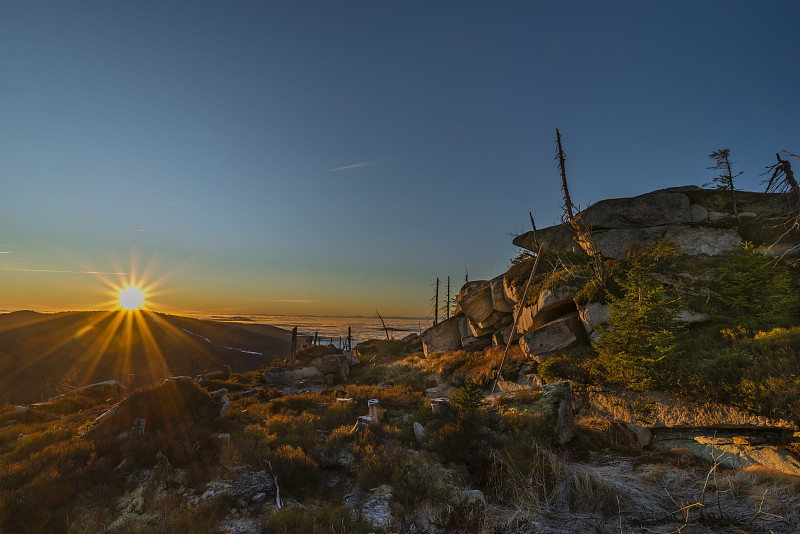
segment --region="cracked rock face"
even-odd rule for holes
[[[390,503],[392,492],[391,486],[385,485],[370,491],[360,510],[362,517],[371,524],[374,529],[385,528],[390,526],[392,518]]]
[[[566,316],[551,322],[524,335],[520,340],[520,345],[525,353],[539,362],[545,361],[555,351],[567,349],[585,341],[585,333],[577,312],[575,312]]]

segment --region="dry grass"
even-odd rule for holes
[[[424,361],[424,371],[437,373],[441,379],[446,381],[455,386],[462,386],[467,379],[483,387],[488,387],[494,380],[503,357],[505,347],[492,347],[481,351],[468,353],[462,350],[450,352],[438,352],[430,354],[428,359]],[[521,365],[528,360],[519,345],[513,345],[509,350],[502,372],[503,379],[515,381]]]

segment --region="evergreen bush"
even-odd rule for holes
[[[612,297],[610,312],[607,324],[598,326],[597,331],[603,336],[593,346],[598,354],[598,362],[605,368],[607,380],[622,382],[636,389],[648,389],[663,382],[667,361],[676,351],[675,335],[678,328],[674,322],[680,308],[679,299],[670,297],[667,288],[653,275],[657,265],[668,260],[677,253],[675,246],[662,240],[629,258],[626,276],[619,283],[623,293],[621,297]]]
[[[776,261],[759,254],[751,243],[745,243],[732,253],[718,270],[714,280],[721,297],[722,307],[715,316],[725,326],[739,326],[749,329],[765,329],[776,326],[785,326],[791,323],[800,302],[800,298],[793,286],[791,278],[785,264]]]

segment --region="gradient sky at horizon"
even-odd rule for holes
[[[101,309],[110,302],[108,284],[124,282],[134,273],[157,285],[149,301],[157,311],[210,313],[339,314],[429,315],[433,280],[450,276],[457,291],[468,268],[470,279],[492,278],[504,272],[515,253],[510,234],[527,231],[529,210],[541,228],[560,221],[560,184],[554,158],[554,129],[559,126],[564,138],[570,189],[577,204],[712,180],[708,153],[729,146],[744,190],[760,190],[760,174],[781,148],[800,153],[800,2],[619,2],[48,2],[26,1],[0,4],[0,310]]]

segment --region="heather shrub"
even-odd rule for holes
[[[593,383],[603,376],[603,370],[597,361],[597,355],[591,347],[577,347],[553,356],[538,364],[537,369],[539,375],[546,384],[563,380],[568,380],[583,383]]]
[[[276,414],[281,413],[298,415],[304,412],[316,413],[315,403],[320,401],[316,394],[308,393],[304,394],[297,394],[287,395],[270,400],[267,404],[266,409],[268,413]]]
[[[315,426],[319,420],[318,416],[305,413],[301,415],[275,414],[268,418],[264,424],[264,431],[266,434],[266,441],[270,446],[288,445],[310,451],[314,449],[316,443]]]
[[[277,478],[281,491],[282,497],[291,496],[302,500],[310,490],[317,488],[321,479],[321,472],[318,464],[302,449],[288,445],[282,445],[276,448],[266,451],[266,458],[274,474]]]
[[[303,508],[296,506],[287,506],[270,514],[262,523],[265,532],[276,533],[338,534],[366,534],[374,531],[370,524],[363,519],[355,518],[349,509],[344,505],[325,502],[318,506]]]

